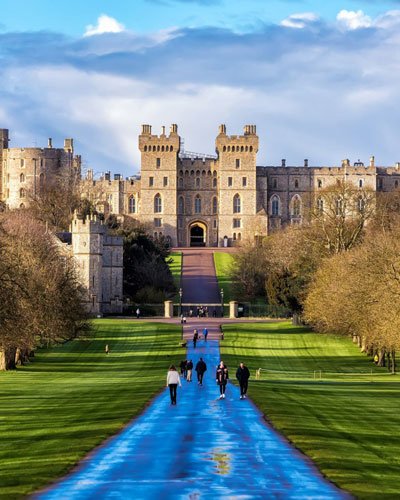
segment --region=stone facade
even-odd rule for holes
[[[46,148],[8,148],[9,129],[0,129],[0,193],[1,199],[9,209],[24,208],[28,206],[30,198],[35,196],[45,185],[49,185],[57,179],[63,179],[67,181],[74,181],[80,178],[81,156],[74,156],[73,139],[64,139],[64,148],[53,148],[51,138]]]
[[[352,165],[345,159],[340,166],[309,166],[307,159],[302,166],[287,166],[285,160],[278,166],[258,166],[257,159],[259,141],[255,125],[246,125],[242,135],[227,135],[225,124],[220,126],[215,143],[215,155],[188,153],[183,148],[177,125],[173,124],[167,134],[164,126],[160,135],[153,134],[151,125],[143,125],[139,140],[139,149],[141,153],[141,174],[125,179],[120,175],[107,172],[96,180],[91,169],[81,181],[82,196],[88,198],[103,214],[129,215],[146,224],[154,237],[165,236],[175,246],[205,245],[212,246],[235,245],[246,239],[251,240],[289,224],[301,223],[307,211],[318,199],[318,192],[344,178],[359,188],[367,188],[376,193],[393,191],[400,187],[400,162],[391,167],[376,166],[374,156],[365,167],[359,160]],[[24,206],[24,201],[20,198],[21,178],[24,167],[29,174],[22,178],[34,190],[44,182],[48,182],[56,171],[77,172],[80,168],[80,157],[72,157],[72,140],[67,140],[64,149],[55,150],[50,146],[44,149],[8,149],[8,130],[0,129],[0,156],[2,168],[3,193],[2,199],[10,208]],[[41,157],[49,171],[42,171]],[[21,167],[22,158],[26,166]]]
[[[86,304],[88,312],[93,315],[97,315],[113,313],[122,313],[123,299],[123,237],[110,236],[105,225],[95,217],[80,219],[75,215],[71,225],[72,243],[72,252],[77,262],[82,284],[87,291]]]

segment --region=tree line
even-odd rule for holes
[[[358,344],[362,351],[374,357],[375,362],[381,366],[386,366],[394,372],[396,368],[395,353],[400,347],[400,193],[377,193],[341,180],[335,185],[322,190],[310,200],[301,225],[293,225],[273,233],[256,246],[250,245],[242,249],[236,257],[233,273],[240,294],[249,300],[262,296],[268,304],[284,306],[291,310],[295,322],[305,322],[321,333],[332,333],[349,336]]]

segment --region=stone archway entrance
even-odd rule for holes
[[[189,225],[190,243],[190,247],[202,247],[206,246],[207,228],[205,224],[201,222],[194,222]]]

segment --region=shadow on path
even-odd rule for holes
[[[240,499],[273,498],[296,499],[337,499],[348,497],[324,479],[309,460],[292,447],[264,422],[261,414],[249,400],[240,400],[238,388],[229,383],[225,400],[218,400],[219,392],[215,380],[215,368],[219,361],[219,346],[217,341],[200,341],[196,350],[189,346],[188,356],[195,364],[201,355],[208,365],[203,387],[198,386],[194,376],[193,382],[182,381],[183,387],[178,390],[178,406],[171,406],[167,389],[157,397],[146,411],[117,435],[83,461],[77,470],[60,482],[35,497],[42,499],[97,499],[102,498],[125,499],[170,499],[231,498]],[[231,378],[235,373],[235,369],[231,369]]]

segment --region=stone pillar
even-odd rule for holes
[[[233,319],[238,317],[238,302],[236,301],[230,301],[229,304],[229,316],[232,320]]]
[[[172,318],[173,316],[173,302],[171,301],[165,301],[164,304],[164,317],[167,318]]]

